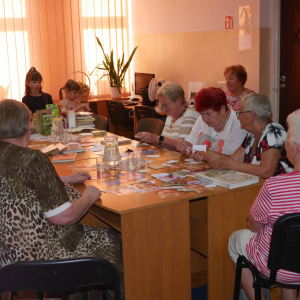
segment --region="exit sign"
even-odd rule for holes
[[[225,29],[233,29],[233,16],[226,16],[225,19]]]

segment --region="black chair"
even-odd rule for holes
[[[109,262],[103,259],[95,257],[86,257],[84,258],[78,258],[61,260],[39,261],[26,261],[16,262],[3,267],[0,271],[0,300],[2,293],[11,292],[13,296],[18,291],[37,291],[40,299],[43,299],[43,292],[62,292],[65,299],[66,292],[80,288],[91,286],[96,286],[100,285],[104,287],[103,294],[103,299],[112,299],[107,288],[113,288],[114,292],[114,299],[120,300],[120,282],[119,275],[115,267]],[[81,297],[87,299],[87,291],[83,289]]]
[[[134,125],[133,121],[129,120],[125,109],[122,103],[118,101],[113,101],[107,100],[106,102],[109,115],[110,119],[112,123],[115,127],[115,134],[117,133],[117,129],[119,129],[125,131],[132,131],[132,134],[134,134],[133,131]]]
[[[166,124],[162,121],[158,119],[148,118],[144,118],[140,120],[139,121],[137,125],[136,133],[143,132],[147,132],[152,133],[157,135],[161,135],[162,132],[165,125]]]
[[[158,116],[157,112],[156,111],[153,107],[143,106],[135,106],[135,113],[137,121],[138,123],[140,119],[145,118],[157,118]]]
[[[237,261],[234,294],[233,300],[238,300],[241,281],[242,268],[249,268],[253,275],[254,281],[253,286],[255,290],[255,300],[261,300],[261,287],[269,287],[275,284],[287,287],[299,287],[300,285],[292,285],[278,282],[276,279],[276,274],[279,269],[283,269],[300,274],[300,257],[299,253],[300,249],[300,213],[294,213],[281,216],[275,222],[272,234],[269,254],[267,267],[271,270],[270,279],[261,274],[253,264],[243,256],[239,256]]]
[[[109,124],[108,120],[105,116],[99,115],[95,115],[93,116],[95,119],[95,128],[99,130],[104,130],[108,131],[109,129]]]

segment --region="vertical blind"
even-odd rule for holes
[[[0,0],[0,100],[8,98],[21,100],[25,90],[25,78],[28,70],[33,66],[43,75],[43,91],[51,94],[54,100],[58,98],[58,92],[69,77],[76,80],[89,84],[89,80],[83,73],[77,72],[71,76],[74,71],[80,71],[89,75],[97,64],[101,63],[103,56],[102,52],[95,39],[94,32],[104,45],[105,52],[109,54],[111,49],[114,49],[115,60],[123,54],[128,58],[129,49],[128,22],[128,9],[127,0]],[[99,79],[103,73],[99,71],[90,76],[91,92],[91,97],[109,95],[109,81],[105,78]],[[125,94],[129,92],[130,78],[128,71],[123,90]]]

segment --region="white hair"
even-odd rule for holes
[[[250,95],[246,95],[243,99],[246,103],[245,104],[245,111],[253,111],[255,114],[257,121],[262,122],[269,121],[271,118],[271,105],[269,100],[264,96],[260,94],[248,94]]]
[[[300,109],[299,109],[288,115],[287,119],[287,123],[289,130],[289,134],[292,142],[296,142],[300,144]]]

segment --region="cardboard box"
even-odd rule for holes
[[[52,119],[51,115],[42,115],[42,134],[50,134],[51,132]]]

